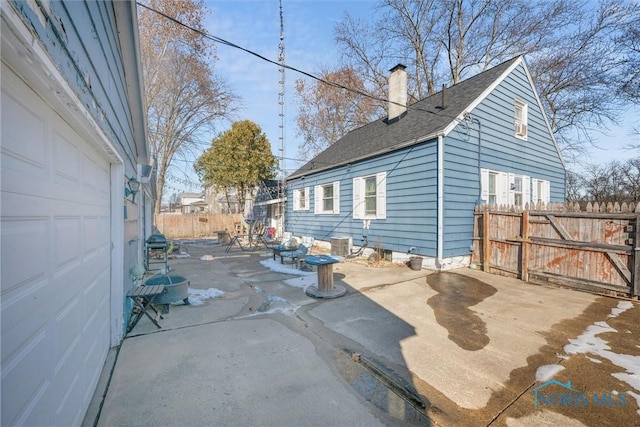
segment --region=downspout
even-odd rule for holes
[[[444,216],[444,148],[443,135],[438,135],[437,152],[437,252],[436,267],[440,269],[443,267],[443,254],[444,238],[443,234],[444,228],[443,224]]]
[[[478,146],[477,159],[478,181],[478,198],[476,204],[481,206],[482,202],[481,172],[482,166],[481,160],[482,152],[481,127],[481,122],[477,118],[468,113],[463,116],[465,121],[470,124],[478,124]]]

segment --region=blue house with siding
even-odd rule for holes
[[[402,64],[394,67],[389,78],[389,107],[387,116],[350,132],[304,165],[287,178],[286,230],[296,235],[312,236],[318,241],[330,241],[332,237],[346,236],[357,242],[366,235],[370,248],[377,247],[391,253],[394,260],[403,261],[411,255],[424,256],[423,266],[444,269],[467,265],[472,248],[474,207],[479,204],[524,206],[528,203],[564,201],[565,195],[565,166],[523,57],[519,56],[407,107],[407,76]]]

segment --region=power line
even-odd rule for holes
[[[256,57],[264,61],[295,72],[303,75],[329,86],[348,91],[364,97],[370,98],[377,101],[394,104],[411,110],[423,112],[439,116],[444,116],[453,119],[457,119],[457,117],[447,115],[429,110],[411,106],[404,105],[396,102],[367,93],[336,83],[325,80],[310,73],[285,64],[283,58],[281,62],[274,61],[258,53],[216,36],[190,26],[164,13],[139,2],[136,2],[136,4],[150,11],[160,15],[175,23],[199,34],[204,37],[215,42],[240,50]]]

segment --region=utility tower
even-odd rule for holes
[[[282,234],[285,230],[285,211],[286,183],[285,146],[285,55],[283,11],[282,0],[279,0],[279,18],[280,22],[279,51],[278,59],[279,65],[278,69],[279,75],[279,83],[280,89],[278,94],[279,120],[279,127],[280,131],[279,136],[280,169],[281,177],[280,177],[278,194],[280,210],[279,220],[279,224],[278,228]]]

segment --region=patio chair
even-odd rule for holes
[[[236,234],[232,236],[225,250],[225,252],[229,253],[235,244],[244,252],[249,246],[250,248],[250,243],[247,235],[243,234],[238,234],[236,231]]]
[[[296,262],[297,268],[300,269],[300,262],[307,254],[309,250],[307,246],[301,243],[296,250],[290,251],[281,251],[280,253],[281,263],[284,264],[284,258],[291,258],[292,262]]]

